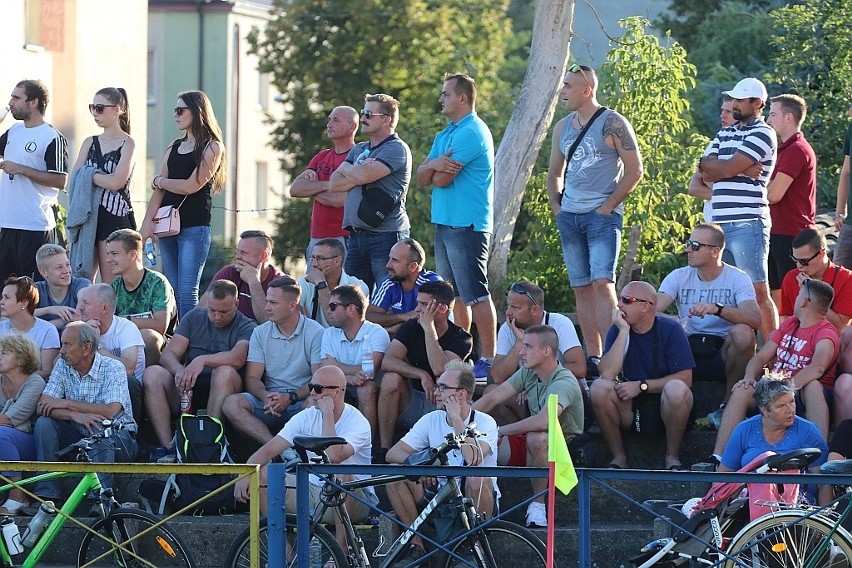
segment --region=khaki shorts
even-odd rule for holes
[[[288,473],[286,477],[287,496],[286,503],[286,511],[295,515],[297,502],[296,491],[296,484],[297,478],[295,474]],[[353,522],[357,523],[362,521],[368,517],[370,512],[369,506],[353,498],[348,500],[350,513]],[[313,511],[320,503],[320,498],[323,486],[310,483],[309,490],[310,507]],[[334,508],[330,508],[325,511],[322,521],[325,524],[334,524],[336,515]],[[369,502],[369,498],[365,493],[364,489],[357,489],[352,491],[352,495],[356,496],[361,500]]]

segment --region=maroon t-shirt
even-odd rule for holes
[[[348,231],[342,228],[343,212],[343,207],[333,207],[325,205],[314,198],[310,226],[310,237],[315,238],[328,238],[345,237],[349,235]],[[308,169],[316,171],[318,181],[328,181],[331,175],[343,162],[348,154],[348,150],[340,154],[336,154],[333,148],[328,148],[317,153],[308,164]]]
[[[816,171],[817,161],[814,151],[800,131],[785,141],[779,143],[776,165],[772,175],[772,181],[780,172],[790,176],[793,180],[782,199],[777,203],[769,205],[772,224],[771,233],[795,237],[801,231],[808,228],[813,228],[816,211]]]
[[[231,281],[238,287],[238,311],[250,318],[256,321],[252,306],[250,290],[248,284],[240,278],[240,274],[233,265],[229,265],[219,270],[214,276],[213,281],[222,279]],[[269,267],[269,275],[260,282],[265,293],[270,283],[275,279],[286,275],[270,264]]]

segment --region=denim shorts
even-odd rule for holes
[[[248,392],[243,392],[239,393],[250,402],[253,416],[257,418],[266,425],[274,435],[281,429],[288,420],[297,413],[302,410],[303,402],[298,403],[290,406],[283,412],[281,416],[276,416],[266,413],[263,408],[263,402],[252,394]]]
[[[580,214],[561,211],[556,220],[560,234],[563,257],[568,273],[570,284],[573,288],[589,285],[595,280],[603,280],[614,282],[616,265],[620,250],[623,218],[620,214],[614,212],[609,215],[603,215],[594,211]]]
[[[465,304],[470,305],[490,298],[487,279],[487,264],[490,233],[475,231],[472,225],[467,227],[454,227],[436,224],[434,241],[436,270],[442,277],[453,284],[457,296],[462,298]]]
[[[726,248],[723,255],[723,260],[746,272],[753,283],[766,282],[768,277],[768,253],[770,234],[770,227],[759,218],[745,221],[724,223],[720,224],[726,237]]]

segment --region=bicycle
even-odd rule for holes
[[[423,528],[442,504],[456,503],[457,519],[464,528],[464,533],[453,537],[445,545],[449,552],[439,556],[441,567],[473,566],[477,568],[496,568],[514,566],[529,568],[545,567],[545,544],[534,533],[519,525],[499,519],[485,520],[476,512],[472,499],[464,497],[455,477],[448,476],[445,483],[428,503],[409,528],[401,525],[403,532],[384,554],[379,553],[385,542],[380,542],[373,555],[377,557],[385,556],[378,568],[389,568],[404,554],[411,538]],[[311,537],[318,542],[321,552],[318,560],[311,551],[311,563],[323,568],[371,568],[371,562],[363,541],[343,504],[346,494],[357,489],[380,486],[413,478],[409,475],[383,475],[361,480],[339,482],[334,475],[324,476],[324,484],[319,505],[313,513],[310,523]],[[480,436],[473,423],[461,434],[449,434],[440,446],[412,454],[404,463],[409,466],[448,466],[448,453],[461,447],[464,438]],[[325,450],[332,445],[347,443],[344,438],[296,436],[293,443],[302,455],[307,450],[319,455],[321,463],[329,463]],[[249,567],[249,529],[245,529],[234,541],[229,551],[225,566],[229,568]],[[296,515],[286,514],[287,565],[291,568],[296,566]],[[338,521],[344,526],[347,551],[343,550],[333,533],[323,526],[321,520],[329,508],[335,509]],[[260,550],[262,565],[266,565],[269,556],[266,518],[260,524]],[[419,564],[439,554],[434,550],[414,563]]]
[[[142,510],[120,506],[113,496],[112,489],[103,488],[97,473],[85,472],[63,506],[56,508],[57,513],[18,566],[25,568],[36,567],[68,520],[84,528],[86,532],[81,542],[77,557],[77,566],[166,567],[181,567],[192,568],[196,565],[181,538],[155,516]],[[75,454],[75,461],[91,463],[90,453],[95,449],[96,444],[111,437],[114,431],[125,428],[123,424],[104,419],[102,430],[78,441],[57,453],[60,460]],[[97,519],[90,527],[71,516],[90,493],[98,494]],[[26,486],[42,481],[68,478],[80,474],[71,472],[50,472],[1,486],[0,492],[8,491],[14,486]],[[0,559],[4,568],[16,568],[4,539],[0,538]]]
[[[842,526],[852,510],[852,486],[840,486],[841,494],[824,506],[800,505],[794,508],[780,508],[757,519],[748,525],[731,540],[728,548],[735,559],[726,560],[725,568],[744,566],[759,568],[774,566],[781,566],[797,568],[849,568],[852,564],[852,535]],[[820,473],[852,475],[852,459],[824,463],[820,468]]]
[[[797,568],[805,565],[796,563],[797,559],[815,555],[824,560],[817,546],[827,537],[852,556],[852,550],[846,542],[848,533],[841,528],[836,530],[826,529],[830,522],[818,514],[797,515],[794,511],[802,511],[801,505],[776,501],[757,501],[760,506],[770,507],[772,511],[753,520],[748,520],[749,499],[740,494],[746,483],[734,482],[718,482],[713,485],[705,497],[698,502],[690,517],[680,511],[683,503],[663,501],[657,512],[670,518],[679,528],[672,537],[657,539],[644,546],[639,555],[629,560],[638,568],[664,567],[671,568],[699,565],[732,568],[748,567],[759,568],[764,566]],[[763,473],[796,470],[802,471],[821,455],[818,448],[806,448],[779,455],[772,454],[760,456],[739,471]],[[767,550],[775,556],[764,565]],[[832,564],[823,563],[811,565],[826,568]],[[779,552],[787,553],[786,557],[779,556]]]

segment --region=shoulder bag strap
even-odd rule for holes
[[[582,129],[570,148],[567,153],[565,161],[566,165],[569,164],[580,143],[596,119],[608,108],[604,106],[600,106]],[[565,192],[563,191],[560,195]]]

